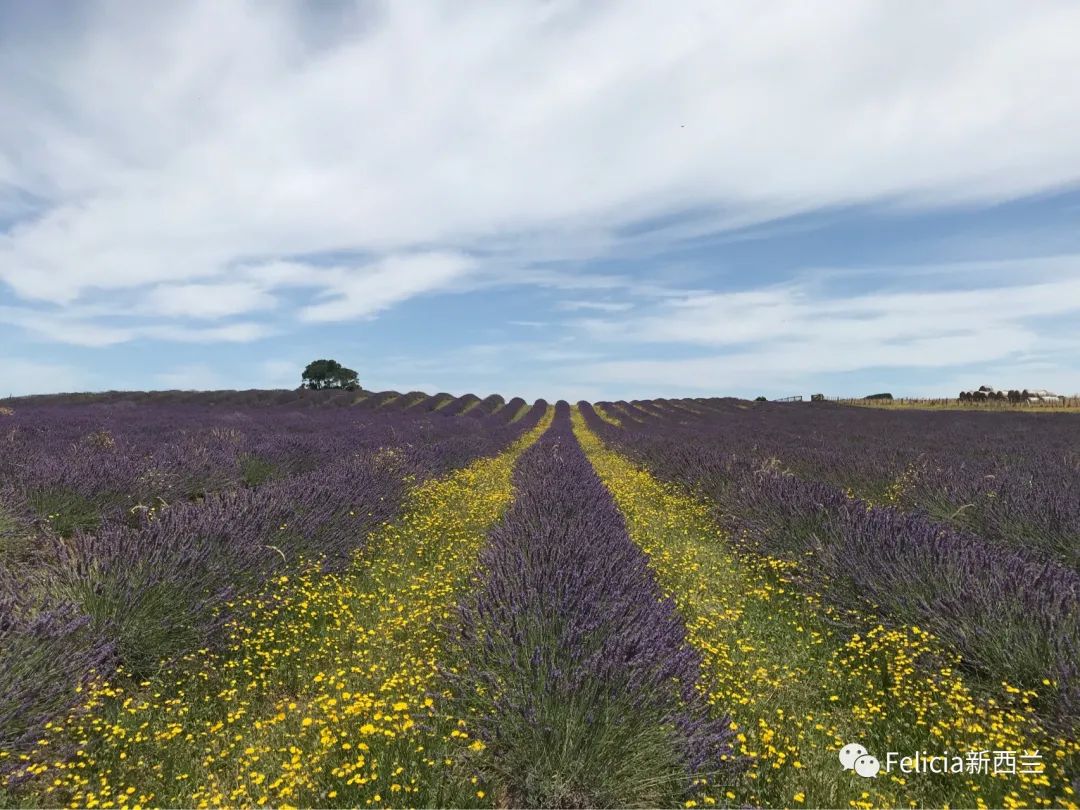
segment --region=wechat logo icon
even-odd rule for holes
[[[844,746],[839,753],[840,762],[845,770],[854,770],[860,777],[871,778],[876,777],[881,768],[879,760],[875,757],[869,754],[866,748],[860,744],[852,743]]]

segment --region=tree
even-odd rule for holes
[[[324,389],[346,389],[353,390],[359,387],[357,372],[343,366],[335,360],[319,359],[308,364],[302,374],[303,386],[315,390]]]

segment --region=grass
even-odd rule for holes
[[[649,555],[659,583],[675,601],[686,622],[691,640],[704,654],[702,685],[719,711],[732,712],[743,751],[753,762],[744,779],[724,791],[729,802],[758,806],[1013,806],[1045,804],[1075,807],[1076,797],[1064,773],[1077,765],[1077,743],[1049,737],[1041,728],[1032,709],[1033,694],[1004,687],[995,695],[980,694],[959,675],[959,658],[918,626],[885,627],[872,615],[863,616],[863,632],[846,633],[820,599],[793,586],[791,562],[734,553],[710,516],[710,506],[658,481],[603,445],[575,413],[575,426],[585,449],[626,516],[631,536]],[[1039,775],[884,775],[869,781],[842,770],[837,757],[840,747],[856,741],[884,759],[884,752],[1012,750],[1040,750],[1047,772]]]
[[[29,504],[39,516],[48,522],[53,530],[63,537],[71,537],[77,530],[92,531],[100,525],[102,505],[73,491],[64,489],[50,489],[31,492],[28,497]]]
[[[249,455],[240,460],[241,477],[244,484],[250,487],[256,487],[274,478],[278,472],[276,465],[269,461],[253,455]]]
[[[33,549],[33,536],[31,531],[14,517],[0,508],[0,562],[10,565],[21,563]]]

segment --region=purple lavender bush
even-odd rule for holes
[[[0,748],[17,750],[37,737],[41,724],[71,703],[75,687],[94,669],[105,675],[121,666],[133,678],[148,676],[176,655],[213,641],[231,600],[302,560],[319,561],[328,569],[341,567],[375,528],[394,517],[409,486],[498,451],[537,423],[547,406],[541,402],[519,421],[509,425],[493,417],[460,420],[436,415],[320,408],[307,412],[272,407],[242,412],[156,402],[112,411],[95,404],[19,409],[0,464],[8,474],[0,482]],[[65,488],[91,503],[92,522],[59,530],[55,521],[35,512],[34,497],[46,487]],[[272,463],[275,473],[252,485],[244,480],[242,460],[249,454]],[[218,483],[186,498],[187,484],[210,471],[225,471]]]
[[[1052,727],[1071,734],[1080,726],[1080,573],[1035,549],[1003,544],[934,519],[923,511],[867,504],[830,483],[802,479],[774,456],[754,455],[745,451],[741,430],[734,439],[722,415],[683,423],[658,417],[637,426],[617,428],[603,421],[588,406],[581,406],[589,426],[600,435],[663,478],[680,483],[716,504],[716,515],[733,542],[753,552],[796,560],[802,585],[844,608],[855,626],[867,615],[927,627],[960,653],[968,670],[994,684],[1004,680],[1040,693],[1039,709]]]
[[[462,663],[450,677],[456,700],[467,708],[470,725],[487,747],[480,763],[507,788],[509,805],[557,807],[664,806],[687,799],[695,778],[720,779],[735,768],[726,718],[713,718],[697,685],[700,656],[686,641],[685,629],[670,599],[663,597],[649,570],[646,556],[628,537],[625,524],[611,496],[592,469],[571,431],[568,404],[559,402],[553,426],[521,458],[515,474],[516,496],[503,522],[492,531],[481,559],[481,582],[460,607],[460,624],[450,658]]]

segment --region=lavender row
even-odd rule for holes
[[[516,496],[504,522],[493,530],[481,558],[482,582],[461,606],[455,656],[466,664],[451,678],[456,697],[469,712],[470,722],[487,747],[484,757],[509,790],[508,802],[517,806],[662,806],[685,798],[694,777],[727,773],[733,765],[726,718],[711,719],[702,695],[696,688],[701,658],[686,642],[685,630],[672,602],[661,595],[640,549],[628,537],[624,520],[572,434],[567,403],[559,402],[553,426],[521,458],[515,474]]]
[[[799,418],[821,421],[815,442],[786,441],[787,453],[780,457],[781,444],[775,444],[776,454],[800,474],[851,489],[856,494],[875,503],[890,503],[966,529],[998,543],[1038,551],[1080,570],[1080,419],[1074,414],[923,412],[890,413],[828,405],[817,414],[809,410]],[[848,417],[855,419],[854,427],[843,427]],[[779,413],[771,420],[783,424],[785,418]]]
[[[111,411],[98,407],[56,406],[18,411],[16,417],[5,421],[6,432],[0,474],[8,483],[10,492],[65,535],[77,528],[93,528],[105,516],[116,518],[145,506],[195,499],[208,493],[242,485],[255,485],[272,476],[282,476],[312,470],[334,456],[341,445],[374,446],[390,441],[390,425],[367,431],[359,420],[344,420],[324,411],[315,420],[301,413],[279,411],[223,414],[188,406]]]
[[[501,425],[503,420],[479,420],[482,424],[458,425],[452,420],[425,414],[357,409],[302,412],[287,408],[221,412],[208,407],[179,406],[132,408],[46,406],[21,410],[4,421],[3,452],[0,456],[0,480],[5,482],[0,497],[0,509],[48,520],[62,534],[96,528],[103,519],[120,519],[154,506],[204,497],[208,493],[263,483],[268,479],[312,470],[344,453],[388,445],[426,443]]]
[[[924,515],[890,507],[870,506],[828,483],[805,480],[781,468],[729,450],[720,434],[657,419],[619,429],[600,419],[588,405],[580,406],[591,429],[663,478],[682,483],[715,502],[717,518],[735,541],[767,554],[797,561],[803,585],[856,614],[868,612],[928,628],[960,652],[967,666],[988,679],[1034,689],[1042,695],[1039,709],[1054,726],[1074,731],[1080,721],[1080,573],[1025,550],[1003,547],[966,531],[946,526]]]
[[[40,726],[72,699],[74,687],[94,668],[106,673],[122,666],[134,678],[148,675],[172,656],[211,641],[232,600],[277,572],[296,565],[301,558],[322,560],[326,568],[341,567],[371,531],[396,514],[406,490],[420,480],[496,452],[537,423],[547,405],[540,401],[527,417],[512,425],[472,431],[465,420],[445,420],[464,429],[458,436],[411,434],[408,442],[391,447],[336,447],[334,459],[314,470],[267,483],[261,487],[211,493],[199,502],[179,502],[151,513],[140,513],[139,526],[113,522],[94,532],[76,531],[67,539],[47,530],[29,534],[25,526],[0,526],[0,717],[0,748],[18,748],[34,738]]]
[[[473,394],[468,394],[457,398],[449,404],[442,407],[440,411],[443,415],[450,416],[458,416],[469,410],[473,409],[480,402],[480,398]]]
[[[495,394],[487,397],[479,401],[476,406],[471,409],[468,415],[475,417],[480,417],[493,414],[505,405],[505,399],[500,395]]]
[[[38,395],[5,398],[2,405],[16,410],[54,405],[103,406],[112,409],[118,408],[190,406],[211,407],[220,409],[235,408],[243,410],[268,408],[313,409],[352,407],[368,408],[389,405],[405,408],[429,396],[423,391],[413,391],[402,393],[395,391],[376,392],[365,390],[296,388],[272,390],[260,389],[204,391],[111,391],[105,392]],[[449,399],[455,399],[451,394],[439,394]]]
[[[630,426],[660,423],[705,434],[721,443],[726,452],[754,459],[756,464],[775,464],[804,478],[830,483],[872,503],[893,505],[937,519],[1001,544],[1034,550],[1080,570],[1080,419],[1075,414],[979,413],[911,411],[891,412],[818,403],[808,405],[740,402],[735,400],[658,400],[605,405],[628,418]]]

